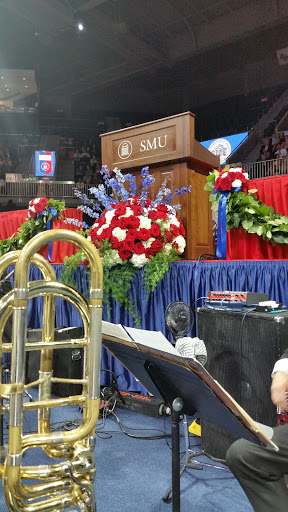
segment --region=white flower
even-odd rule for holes
[[[228,172],[227,171],[223,173],[221,177],[222,178],[226,177],[227,175],[228,177]]]
[[[169,220],[173,222],[172,223],[178,227],[180,226],[180,222],[179,221],[176,217],[175,215],[171,215],[170,213],[169,218]]]
[[[126,211],[124,215],[123,215],[118,218],[126,217],[130,217],[128,216],[134,215],[133,210],[130,209],[132,208],[126,207]]]
[[[108,252],[110,253],[105,254],[102,261],[103,261],[103,264],[110,268],[118,264],[123,264],[123,260],[120,257],[117,250],[112,250]]]
[[[172,250],[172,244],[168,243],[163,247],[163,251],[166,255],[167,254]]]
[[[145,249],[150,247],[152,244],[154,240],[155,242],[155,238],[152,237],[150,238],[146,241],[142,241],[142,243],[145,248]]]
[[[91,237],[89,235],[87,238],[88,239],[86,240],[91,242]]]
[[[242,185],[242,183],[240,179],[237,179],[232,182],[232,186],[233,188],[236,187],[241,187]]]
[[[138,255],[134,253],[131,258],[131,260],[130,260],[134,267],[140,268],[144,266],[149,260],[150,259],[146,258],[145,254]]]
[[[40,202],[40,198],[36,198],[35,200],[34,198],[33,204],[38,204]]]
[[[237,167],[235,168],[229,169],[230,172],[239,172],[243,173],[243,169],[239,167]]]
[[[183,236],[180,235],[176,237],[174,241],[177,243],[178,247],[178,251],[181,255],[182,254],[186,246],[186,242]]]
[[[114,216],[114,212],[115,214],[114,210],[110,210],[106,212],[105,215],[105,219],[107,224],[110,224],[111,221]]]
[[[141,215],[139,218],[140,218],[140,228],[144,228],[149,229],[151,228],[151,219],[148,218]]]
[[[104,224],[98,229],[97,234],[97,235],[101,235],[102,231],[110,226],[108,225],[110,224]]]
[[[246,179],[247,179],[248,181],[249,177],[248,173],[244,172],[243,174]]]
[[[126,230],[121,229],[120,227],[117,227],[112,230],[112,235],[116,237],[119,241],[121,241],[125,240],[126,236]]]
[[[170,223],[167,219],[166,221],[162,221],[162,224],[161,225],[163,229],[169,229],[170,227]],[[157,221],[159,225],[160,222]]]

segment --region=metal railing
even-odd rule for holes
[[[63,200],[75,197],[74,190],[76,187],[74,181],[53,181],[48,182],[43,180],[25,180],[21,182],[8,182],[0,181],[0,197],[5,197],[13,199],[17,199],[21,202],[21,198],[27,198],[42,197],[53,198],[59,200]],[[85,185],[81,186],[81,192],[87,193],[90,186]]]
[[[248,174],[250,179],[257,179],[274,176],[284,175],[288,174],[288,158],[273,159],[273,160],[262,161],[251,163],[245,163],[241,166]]]

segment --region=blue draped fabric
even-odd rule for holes
[[[183,301],[190,305],[194,311],[203,304],[209,290],[250,291],[268,293],[271,300],[279,301],[288,307],[288,260],[275,260],[273,261],[211,261],[205,262],[183,261],[172,263],[169,271],[148,300],[143,289],[143,270],[139,271],[134,280],[131,290],[130,296],[135,302],[137,311],[141,318],[141,329],[162,331],[169,338],[164,319],[165,309],[171,301]],[[119,389],[126,391],[138,391],[145,393],[144,389],[140,384],[107,350],[102,348],[102,368],[111,370],[117,375]],[[82,322],[79,314],[71,304],[57,297],[56,302],[56,327],[67,326],[81,326]],[[104,304],[103,319],[128,326],[134,326],[132,318],[115,301],[111,301],[111,315],[110,319]],[[43,304],[42,298],[29,300],[28,321],[28,327],[33,328],[41,327]],[[80,266],[75,275],[75,280],[79,291],[86,295],[89,288],[88,278],[84,267]],[[30,271],[30,281],[43,278],[38,268],[31,266]],[[109,372],[102,371],[101,376],[101,385],[107,385],[112,381]],[[62,265],[53,265],[58,280],[60,280]],[[192,334],[197,335],[197,310],[196,314],[196,322]]]

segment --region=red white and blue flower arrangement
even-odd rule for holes
[[[231,167],[227,166],[223,169],[215,170],[208,175],[204,189],[211,192],[210,196],[210,200],[212,204],[212,210],[218,211],[217,242],[217,249],[216,254],[219,259],[226,259],[226,244],[227,246],[226,232],[233,228],[242,228],[244,232],[256,234],[273,245],[280,244],[288,244],[288,217],[280,214],[275,211],[272,206],[268,206],[258,199],[256,195],[258,189],[248,189],[247,185],[248,179],[248,175],[241,167]]]
[[[0,256],[14,250],[22,249],[29,240],[37,234],[51,228],[53,220],[61,218],[61,213],[65,208],[65,203],[51,198],[49,199],[45,197],[38,198],[35,198],[30,201],[28,207],[27,219],[12,236],[4,240],[0,240]],[[48,257],[51,261],[51,255],[52,247],[49,247]]]
[[[74,194],[85,203],[78,207],[95,220],[91,228],[85,233],[99,251],[102,260],[104,275],[104,300],[108,306],[111,296],[130,312],[136,324],[139,322],[135,307],[129,298],[128,293],[135,275],[144,266],[143,283],[148,296],[152,292],[168,270],[171,262],[179,259],[185,248],[185,231],[182,222],[176,213],[180,209],[180,205],[172,205],[173,197],[190,192],[192,187],[177,189],[173,192],[167,187],[165,180],[153,201],[148,198],[149,189],[155,180],[150,174],[148,167],[144,167],[141,172],[141,189],[138,196],[135,176],[129,173],[123,174],[117,167],[112,173],[103,165],[101,172],[103,179],[103,184],[89,189],[89,196],[76,189]],[[83,255],[79,254],[64,261],[64,281],[69,282],[69,277],[72,269],[83,259]]]

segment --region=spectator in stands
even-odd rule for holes
[[[74,164],[74,169],[75,171],[78,167],[79,169],[81,154],[80,156],[79,149],[76,149],[76,150],[73,156]]]
[[[90,165],[94,172],[96,169],[98,161],[96,157],[96,156],[95,152],[92,156],[91,160],[90,161]]]
[[[261,146],[260,151],[260,159],[263,160],[262,155],[264,155],[264,160],[268,160],[271,158],[272,150],[271,143],[271,139],[266,139],[263,145]]]
[[[82,192],[85,187],[85,185],[82,178],[80,177],[79,177],[76,183],[76,185],[77,189],[81,190]]]

